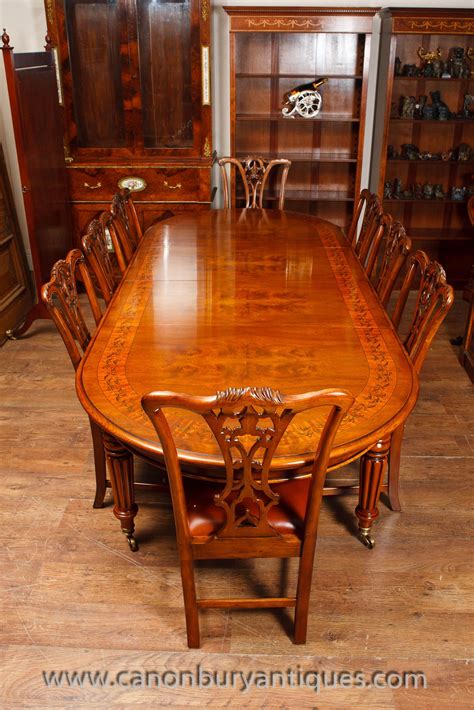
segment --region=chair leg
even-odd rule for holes
[[[315,552],[316,540],[308,540],[304,544],[299,567],[296,597],[296,603],[294,619],[294,637],[293,642],[296,644],[302,644],[306,643],[310,597],[313,569]]]
[[[391,509],[394,511],[402,511],[399,495],[399,479],[400,469],[401,447],[405,425],[403,424],[392,433],[389,457],[388,486],[388,493]]]
[[[101,508],[103,505],[107,486],[105,453],[104,448],[102,434],[99,426],[90,419],[90,423],[93,445],[96,485],[96,491],[93,506],[95,508]]]
[[[183,591],[186,621],[188,648],[200,648],[200,640],[199,623],[197,602],[194,575],[193,561],[190,559],[181,559],[181,572]]]

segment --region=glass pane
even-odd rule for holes
[[[143,123],[144,145],[149,148],[180,148],[193,147],[191,72],[191,0],[137,0],[140,67]]]
[[[73,96],[75,116],[78,132],[78,145],[82,147],[119,147],[125,145],[125,127],[121,78],[120,35],[120,21],[119,2],[115,0],[66,0],[65,7],[73,86]]]

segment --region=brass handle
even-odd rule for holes
[[[94,190],[101,188],[102,186],[102,185],[100,181],[95,185],[90,185],[89,183],[85,182],[83,183],[84,187]]]
[[[177,183],[176,185],[170,185],[165,179],[164,182],[164,187],[165,185],[170,190],[181,189],[182,186],[181,183]]]

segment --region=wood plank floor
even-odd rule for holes
[[[354,497],[325,499],[317,551],[307,646],[294,647],[289,637],[289,611],[208,611],[201,613],[202,650],[187,651],[180,579],[170,503],[156,492],[139,492],[140,513],[136,521],[140,551],[130,553],[109,506],[93,511],[93,468],[88,421],[76,399],[72,369],[61,341],[51,322],[38,321],[22,341],[8,342],[0,351],[1,425],[1,510],[3,544],[0,550],[1,567],[0,708],[120,707],[137,704],[142,707],[311,708],[472,708],[474,704],[471,667],[473,632],[472,521],[474,454],[474,390],[448,339],[463,332],[466,305],[459,298],[436,340],[423,372],[420,400],[408,424],[402,462],[404,513],[394,513],[382,504],[374,551],[366,550],[355,538]],[[45,687],[42,671],[108,671],[112,679],[116,672],[148,671],[169,672],[166,683],[173,685],[173,672],[195,671],[199,665],[203,671],[325,673],[363,672],[368,681],[374,671],[425,672],[426,689],[359,687],[329,687],[317,692],[307,687],[285,687],[265,688],[265,679],[244,693],[241,688],[139,687]],[[240,595],[279,592],[280,579],[292,571],[279,561],[263,560],[216,564],[202,563],[198,572],[199,593],[206,595]]]

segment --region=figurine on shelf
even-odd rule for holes
[[[433,118],[440,120],[448,120],[451,116],[448,106],[441,100],[441,95],[440,91],[431,91],[430,94],[432,102],[433,108]]]
[[[466,188],[464,187],[452,187],[451,192],[451,200],[456,201],[464,201],[466,194]]]
[[[417,146],[413,144],[402,144],[401,149],[402,147],[402,158],[409,160],[419,160],[420,156],[419,150]]]
[[[451,76],[454,78],[470,78],[470,68],[467,63],[465,55],[465,51],[463,47],[453,47],[450,51],[450,55],[449,59]]]
[[[415,76],[416,69],[416,65],[414,64],[405,64],[403,68],[403,76],[411,77]]]
[[[434,116],[434,109],[432,105],[427,103],[423,106],[423,111],[422,116],[423,120],[433,120]]]
[[[401,119],[413,119],[414,115],[416,100],[414,96],[402,96],[401,99]]]
[[[384,185],[383,195],[384,199],[391,199],[392,197],[392,184],[390,181],[386,181]]]
[[[419,47],[417,54],[423,62],[421,71],[423,76],[428,78],[431,77],[435,77],[439,78],[441,74],[441,65],[442,53],[440,48],[432,52],[426,51],[423,47]]]
[[[465,94],[464,97],[463,107],[461,115],[462,118],[474,118],[474,94]]]
[[[413,186],[410,186],[403,190],[402,195],[403,199],[413,199],[414,195],[413,190]]]
[[[451,149],[447,151],[441,153],[441,160],[446,162],[452,160],[453,158],[453,150]]]
[[[398,158],[398,153],[394,147],[393,145],[389,144],[387,147],[387,158],[390,159],[394,159]]]
[[[472,151],[468,143],[461,143],[458,148],[457,153],[457,160],[461,162],[467,162],[471,160],[473,156]]]
[[[400,57],[397,56],[395,59],[394,66],[394,75],[398,77],[402,75],[402,70]]]
[[[400,178],[396,178],[393,182],[392,199],[401,199],[402,195],[402,185],[401,180]]]
[[[431,161],[436,160],[440,160],[441,158],[441,154],[439,153],[433,153],[430,151],[424,151],[420,153],[420,159],[425,161],[427,160]]]
[[[444,61],[442,67],[441,79],[450,79],[451,77],[450,66],[448,61]]]
[[[418,100],[415,105],[414,118],[417,119],[421,119],[423,116],[423,110],[428,98],[426,95],[423,95],[418,98]]]
[[[421,183],[416,183],[414,187],[413,194],[414,192],[414,199],[420,200],[423,199],[423,187]]]
[[[434,187],[434,198],[437,200],[441,200],[445,198],[445,195],[442,184],[435,184]]]
[[[283,116],[288,117],[295,118],[295,113],[306,119],[313,119],[319,112],[322,105],[322,99],[321,94],[316,90],[329,80],[323,77],[308,83],[300,85],[291,90],[284,95],[285,104],[282,109]]]
[[[422,188],[423,192],[423,199],[432,199],[433,197],[433,185],[430,183],[425,183]]]

